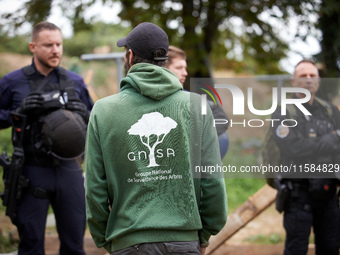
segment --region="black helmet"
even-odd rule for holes
[[[42,127],[42,131],[44,138],[46,144],[51,153],[58,158],[65,159],[72,159],[82,155],[84,152],[85,147],[86,129],[86,125],[81,116],[68,110],[60,109],[51,113],[44,118],[44,122]]]

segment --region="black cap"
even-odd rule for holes
[[[162,60],[166,60],[167,57],[154,57],[153,52],[158,49],[164,49],[167,56],[169,44],[168,37],[164,30],[152,23],[145,22],[136,26],[127,36],[122,38],[118,40],[117,45],[119,47],[127,46],[130,49],[136,54],[146,59]]]

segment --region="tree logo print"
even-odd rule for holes
[[[164,140],[165,136],[173,129],[177,127],[177,123],[169,117],[164,117],[161,113],[157,112],[151,112],[153,113],[144,114],[141,119],[139,119],[137,123],[133,124],[127,132],[131,135],[139,135],[141,142],[148,148],[149,152],[149,163],[148,167],[160,166],[156,163],[155,156],[155,149],[157,145],[161,144]],[[150,139],[154,135],[155,141],[153,144],[152,142],[154,139]]]

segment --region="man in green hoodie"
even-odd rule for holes
[[[86,193],[88,226],[94,241],[98,247],[104,247],[107,251],[116,255],[127,254],[204,254],[211,235],[215,235],[225,226],[227,218],[227,201],[223,174],[211,169],[221,169],[221,162],[216,131],[213,125],[213,116],[208,106],[206,115],[201,115],[201,99],[199,95],[182,91],[181,84],[174,73],[162,67],[165,62],[169,44],[167,35],[162,29],[151,23],[141,23],[126,36],[117,42],[118,47],[125,47],[125,67],[128,75],[122,80],[120,93],[98,100],[91,113],[87,134],[85,163],[86,171]]]

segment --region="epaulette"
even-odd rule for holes
[[[23,67],[22,70],[23,71],[25,75],[30,76],[31,76],[35,74],[35,70],[32,65],[30,65]]]
[[[58,72],[59,76],[65,79],[66,81],[67,77],[67,73],[66,69],[62,67],[58,67]]]

